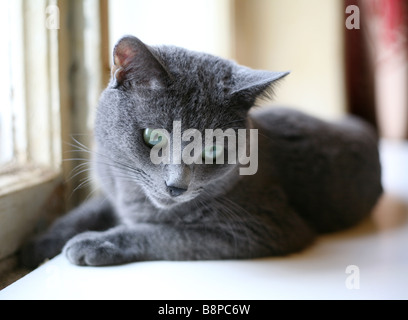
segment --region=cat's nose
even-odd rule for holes
[[[181,195],[186,192],[190,183],[191,179],[191,170],[188,166],[182,165],[167,165],[165,174],[167,175],[165,180],[165,184],[167,188],[168,193],[173,197],[177,197]]]
[[[167,185],[167,188],[169,193],[172,197],[176,197],[181,195],[188,190],[186,189],[188,188],[182,188],[170,185]]]

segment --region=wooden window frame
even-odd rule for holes
[[[78,153],[72,145],[73,137],[89,146],[92,137],[92,117],[100,94],[108,79],[109,55],[103,51],[108,49],[107,0],[43,0],[39,2],[16,0],[21,2],[23,27],[24,91],[27,118],[26,122],[27,138],[27,161],[0,171],[0,270],[3,261],[9,260],[19,249],[26,239],[47,226],[57,216],[75,206],[88,195],[86,188],[73,192],[85,175],[73,175],[74,169],[78,163],[69,159],[82,158],[85,162],[89,155]],[[49,5],[57,8],[58,20],[57,29],[47,29],[46,22]],[[41,113],[34,117],[30,117],[30,112]],[[44,131],[50,136],[44,141]],[[40,45],[42,40],[46,47]]]

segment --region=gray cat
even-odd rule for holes
[[[248,112],[260,96],[270,94],[272,85],[287,74],[253,70],[224,59],[171,46],[147,46],[135,37],[125,36],[115,46],[111,81],[101,97],[97,111],[95,127],[96,150],[94,154],[93,164],[100,183],[101,195],[86,202],[54,223],[48,231],[25,246],[21,255],[24,265],[34,266],[62,251],[72,263],[80,265],[110,265],[146,260],[245,259],[289,254],[303,249],[311,243],[317,234],[336,231],[352,226],[368,216],[382,192],[377,137],[373,129],[363,121],[350,117],[336,123],[329,123],[283,107]],[[205,129],[258,129],[258,165],[256,175],[239,175],[242,164],[199,164],[171,163],[153,164],[150,155],[154,143],[149,138],[152,129],[165,129],[172,133],[174,120],[180,121],[183,131],[192,127],[204,133]],[[182,141],[182,149],[188,142]]]

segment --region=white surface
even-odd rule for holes
[[[382,143],[385,188],[395,194],[387,193],[381,200],[372,218],[359,226],[348,231],[320,237],[313,246],[301,253],[286,257],[239,261],[155,262],[141,262],[112,267],[80,267],[69,264],[65,257],[60,255],[0,292],[0,299],[253,299],[408,299],[408,145]],[[355,269],[350,273],[346,273],[346,268],[351,265],[357,266],[359,271],[359,289],[351,289],[347,286],[358,284],[350,280],[357,276]]]

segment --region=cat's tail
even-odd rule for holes
[[[345,116],[345,117],[338,121],[338,123],[341,127],[342,130],[347,130],[351,134],[355,135],[356,137],[360,136],[361,138],[366,140],[367,143],[371,143],[376,144],[378,149],[379,136],[378,132],[373,125],[372,125],[358,116],[350,115]]]
[[[369,123],[358,117],[349,115],[337,122],[343,135],[342,139],[348,152],[347,157],[349,166],[356,166],[353,171],[355,176],[350,178],[354,185],[349,186],[349,190],[355,190],[356,202],[358,206],[361,216],[369,215],[383,193],[381,162],[379,148],[379,135],[376,129]]]

